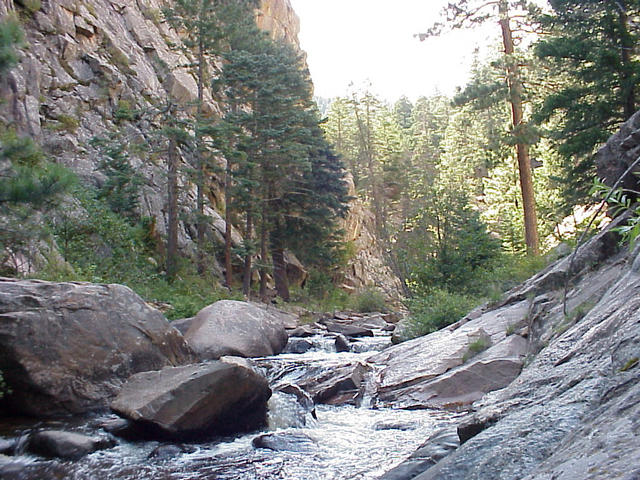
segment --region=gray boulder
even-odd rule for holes
[[[13,393],[7,397],[8,406],[12,411],[35,416],[49,416],[68,413],[79,413],[106,407],[128,377],[141,371],[156,370],[166,366],[190,363],[194,358],[184,339],[169,323],[159,311],[150,307],[129,288],[119,285],[101,285],[85,283],[56,283],[33,280],[17,280],[2,278],[0,282],[0,367]]]
[[[245,357],[255,357],[268,356],[281,353],[287,343],[288,337],[284,326],[291,322],[291,316],[277,310],[251,303],[228,300],[224,300],[215,303],[205,308],[198,313],[185,335],[186,340],[202,360],[208,360],[217,359],[225,355],[231,355]]]
[[[267,402],[272,393],[265,378],[241,364],[217,361],[210,363],[168,368],[155,372],[144,372],[131,377],[111,405],[114,412],[135,422],[145,429],[146,436],[177,439],[194,438],[252,430],[261,426],[266,422]]]
[[[76,460],[86,455],[95,451],[113,447],[116,443],[112,438],[104,437],[93,437],[71,432],[47,430],[37,432],[29,436],[27,450],[31,453],[48,458],[59,458],[67,460]]]

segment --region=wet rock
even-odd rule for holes
[[[360,337],[373,337],[373,332],[371,329],[354,325],[346,325],[341,323],[328,321],[324,323],[324,324],[329,332],[337,333],[343,335],[347,337],[351,337],[355,338]]]
[[[266,380],[251,369],[240,365],[218,361],[212,363],[166,368],[160,371],[140,373],[131,377],[111,405],[112,411],[135,422],[146,430],[149,435],[170,438],[190,438],[205,437],[217,434],[247,431],[264,425],[266,420],[266,405],[271,393]]]
[[[27,450],[31,453],[48,458],[59,458],[67,460],[76,460],[92,452],[113,447],[116,443],[112,438],[104,437],[93,437],[71,432],[47,430],[31,434],[28,441]]]
[[[289,337],[307,337],[315,335],[319,332],[313,325],[308,324],[306,325],[302,325],[288,331]]]
[[[306,378],[299,381],[298,385],[308,393],[310,394],[316,404],[321,403],[334,405],[345,404],[355,404],[363,381],[366,368],[362,363],[351,363],[346,365],[337,367]]]
[[[315,408],[315,404],[311,396],[305,391],[297,385],[293,384],[286,384],[284,385],[280,385],[276,387],[276,391],[295,396],[300,406],[302,406],[305,411],[310,413],[314,419],[317,419]]]
[[[106,407],[127,378],[134,373],[193,362],[194,356],[182,337],[160,312],[151,308],[136,294],[128,288],[120,285],[102,285],[83,283],[57,283],[29,280],[0,279],[0,369],[13,392],[5,398],[13,411],[35,416],[48,416],[65,413],[78,413]]]
[[[335,343],[334,341],[335,347],[337,352],[348,352],[350,351],[350,347],[349,342],[345,336],[341,334],[338,334],[335,339]]]
[[[283,352],[284,353],[294,353],[301,354],[307,352],[313,348],[313,343],[303,338],[290,338]]]
[[[317,445],[315,441],[308,436],[300,432],[280,432],[261,435],[252,440],[252,445],[256,448],[262,448],[276,451],[309,452],[315,450]]]
[[[454,451],[458,448],[459,442],[455,431],[445,429],[435,433],[418,449],[407,459],[397,466],[383,475],[377,480],[409,480],[415,478]]]
[[[395,430],[404,431],[411,430],[415,429],[415,426],[410,424],[405,423],[387,422],[381,422],[374,425],[374,430],[378,431],[385,430]]]
[[[257,357],[273,355],[282,352],[287,342],[288,338],[285,328],[285,322],[291,321],[291,316],[277,310],[259,306],[251,303],[228,300],[222,300],[199,311],[185,336],[186,340],[202,360],[208,360],[217,359],[224,355],[231,355],[245,357]]]
[[[184,445],[176,444],[161,444],[156,447],[149,453],[148,458],[158,460],[164,460],[173,458],[183,454],[184,453],[192,453],[196,449]]]

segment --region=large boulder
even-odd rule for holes
[[[67,413],[78,413],[107,407],[126,379],[134,373],[192,362],[193,355],[179,332],[174,329],[160,312],[150,307],[129,288],[119,285],[102,285],[83,283],[54,283],[35,280],[17,280],[2,278],[0,282],[0,369],[13,393],[6,398],[6,407],[12,411],[35,416],[48,416]]]
[[[222,356],[229,355],[245,357],[257,357],[268,356],[281,353],[287,343],[288,339],[285,326],[292,323],[292,316],[275,309],[251,303],[229,300],[222,300],[205,308],[198,313],[185,335],[186,340],[202,360],[218,359]]]
[[[139,373],[131,377],[111,405],[114,412],[137,423],[145,435],[176,439],[205,437],[217,434],[225,434],[251,430],[263,426],[266,421],[267,402],[272,393],[265,378],[241,363],[217,361],[209,363],[177,367],[168,367],[160,371]]]

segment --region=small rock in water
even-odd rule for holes
[[[341,334],[338,334],[335,339],[335,347],[337,352],[349,352],[350,350],[349,342],[345,336]]]
[[[180,455],[184,453],[192,453],[194,450],[194,448],[179,444],[162,444],[154,448],[148,456],[148,458],[161,459],[166,459],[173,458]]]
[[[374,430],[378,431],[385,430],[395,430],[406,431],[416,429],[415,425],[405,423],[389,422],[379,422],[374,425]]]
[[[285,348],[284,353],[295,353],[300,354],[308,352],[313,346],[313,343],[303,338],[290,338],[286,347]]]
[[[262,448],[277,451],[288,451],[299,452],[310,451],[316,447],[316,442],[306,435],[298,432],[281,432],[279,433],[271,433],[261,435],[253,439],[252,443],[255,448]]]
[[[27,448],[29,452],[49,458],[58,458],[75,460],[95,451],[113,447],[116,443],[112,438],[104,437],[93,437],[71,432],[48,430],[50,431],[41,431],[30,435]]]

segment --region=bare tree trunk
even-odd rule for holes
[[[514,44],[510,22],[508,2],[504,0],[500,0],[499,5],[500,22],[505,53],[507,76],[512,114],[513,129],[516,136],[521,136],[523,132],[523,89],[517,62],[514,58]],[[531,166],[528,146],[521,137],[517,140],[516,147],[517,158],[520,177],[520,183],[523,205],[525,232],[525,241],[528,253],[532,255],[539,255],[539,241],[537,229],[537,218]]]
[[[195,135],[196,145],[195,159],[197,196],[196,205],[197,253],[197,270],[200,275],[205,273],[204,245],[205,237],[204,196],[204,178],[203,143],[200,131],[203,111],[204,75],[204,57],[203,32],[200,32],[197,59],[198,59],[197,78],[198,95],[197,106]]]
[[[224,186],[225,196],[225,250],[224,254],[225,258],[225,282],[228,289],[231,290],[232,286],[232,265],[231,261],[232,239],[231,216],[231,162],[228,158],[225,174],[225,182]]]
[[[621,53],[622,71],[621,76],[622,83],[621,87],[622,101],[624,109],[624,119],[627,120],[636,112],[635,84],[633,80],[632,69],[633,69],[631,56],[634,49],[634,43],[632,38],[629,33],[629,20],[625,0],[614,0],[619,13],[620,33]]]
[[[247,249],[244,260],[243,285],[243,294],[249,298],[250,293],[252,277],[252,253]],[[253,234],[253,216],[251,210],[248,210],[246,216],[246,221],[245,242],[251,242]]]
[[[260,267],[260,287],[259,294],[262,301],[265,302],[268,300],[267,295],[267,261],[268,255],[267,240],[268,236],[267,227],[267,215],[266,196],[262,207],[261,230],[260,253],[261,258]]]
[[[177,270],[177,253],[178,221],[178,209],[177,200],[178,196],[177,187],[177,175],[178,159],[176,141],[172,134],[169,139],[168,156],[167,205],[168,224],[167,228],[168,232],[167,237],[167,252],[166,269],[168,282],[172,282],[175,278]]]

